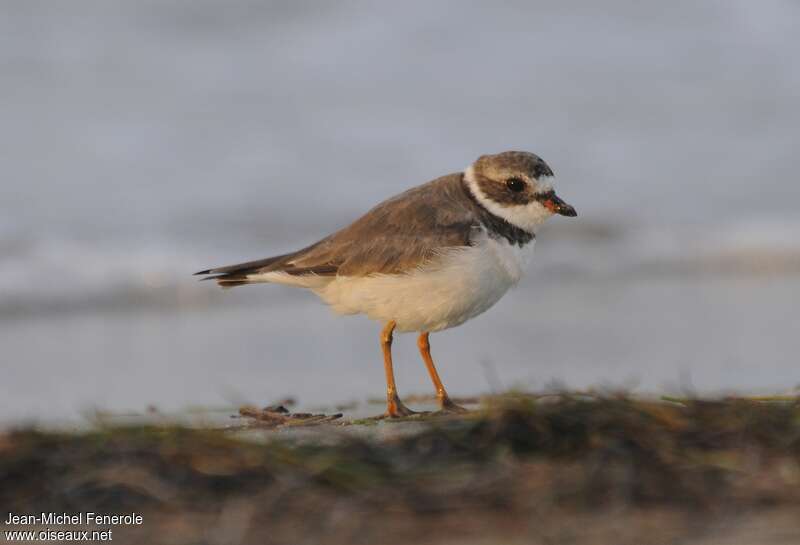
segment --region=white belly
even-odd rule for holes
[[[376,320],[383,322],[394,320],[399,331],[437,331],[458,325],[490,308],[522,277],[533,250],[533,241],[522,248],[510,245],[505,239],[495,240],[485,235],[475,246],[446,251],[436,263],[410,273],[401,275],[378,275],[366,277],[336,277],[321,285],[308,286],[337,312],[343,314],[363,313]]]

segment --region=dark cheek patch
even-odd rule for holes
[[[509,189],[505,183],[491,180],[480,175],[477,181],[480,189],[487,198],[499,204],[508,205],[525,205],[535,200],[535,196],[528,183],[522,192],[516,192]]]

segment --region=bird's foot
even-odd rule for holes
[[[399,398],[390,398],[387,403],[387,410],[382,417],[387,418],[398,418],[412,416],[418,414],[417,412],[410,409],[403,404]]]
[[[453,402],[447,395],[439,398],[440,413],[455,414],[465,413],[469,411],[465,408]]]

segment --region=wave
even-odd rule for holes
[[[717,274],[755,275],[762,274],[800,274],[800,222],[761,220],[748,220],[731,224],[663,226],[622,225],[590,222],[548,229],[545,240],[548,262],[541,267],[542,271],[571,269],[575,273],[593,276],[634,274],[638,275]]]
[[[92,243],[64,238],[32,239],[21,237],[0,238],[0,319],[36,313],[76,312],[100,308],[125,311],[140,308],[203,307],[221,297],[221,292],[195,280],[190,274],[209,264],[210,251],[205,246],[185,241],[162,240],[155,244],[117,243],[113,245]],[[598,278],[618,278],[707,274],[730,275],[800,274],[800,223],[771,221],[745,221],[735,224],[709,226],[649,227],[585,221],[548,226],[540,238],[535,264],[536,274],[544,278],[592,281]],[[244,259],[248,255],[235,255],[230,250],[214,263]],[[241,302],[251,301],[253,297],[229,298]]]

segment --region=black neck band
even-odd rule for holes
[[[489,211],[473,194],[466,181],[463,174],[461,180],[463,189],[469,199],[475,206],[478,213],[480,223],[485,227],[489,236],[496,239],[503,238],[507,240],[510,244],[522,247],[535,238],[535,234],[513,225],[503,218]]]

